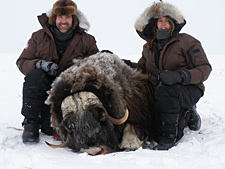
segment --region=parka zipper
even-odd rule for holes
[[[53,51],[52,40],[50,40],[50,53],[51,59],[54,63],[53,56]]]
[[[163,48],[160,54],[159,60],[160,58],[159,63],[159,65],[161,61],[161,69],[164,70],[163,63],[162,65],[163,59],[163,58],[168,48],[172,43],[180,41],[178,40],[180,39],[176,39],[172,41],[167,43]]]

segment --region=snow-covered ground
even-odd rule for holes
[[[197,109],[202,118],[202,128],[198,131],[191,131],[185,128],[185,135],[181,140],[178,145],[167,151],[157,151],[142,149],[132,152],[123,152],[94,156],[90,156],[85,153],[79,154],[72,152],[69,148],[57,149],[52,149],[45,144],[45,141],[56,143],[51,137],[41,134],[39,143],[35,145],[24,145],[21,138],[22,132],[8,127],[16,127],[22,129],[21,124],[23,118],[20,113],[22,101],[22,85],[24,76],[19,72],[15,64],[18,55],[0,53],[1,62],[0,63],[0,104],[1,102],[0,111],[0,168],[9,169],[26,169],[30,168],[35,169],[65,169],[75,168],[80,169],[99,169],[104,168],[111,169],[115,168],[138,169],[136,168],[147,169],[153,168],[160,169],[209,169],[225,169],[225,102],[223,96],[225,96],[225,55],[209,55],[208,58],[213,68],[213,70],[209,78],[206,82],[206,91],[204,96],[197,105]],[[122,58],[137,60],[138,56],[119,56]]]

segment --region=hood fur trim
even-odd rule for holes
[[[85,15],[79,10],[77,10],[77,15],[79,22],[79,27],[86,30],[87,32],[90,28],[90,24],[87,19]],[[52,9],[47,12],[46,13],[47,17],[50,17],[52,14]]]
[[[159,3],[155,3],[151,6],[146,9],[140,16],[136,21],[135,24],[135,29],[138,31],[142,32],[147,24],[149,23],[150,19],[154,18],[156,19],[163,16],[169,16],[175,20],[178,24],[182,24],[185,22],[184,19],[184,18],[180,11],[174,6],[168,3],[162,2],[157,2]]]

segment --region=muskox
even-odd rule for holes
[[[87,58],[74,60],[74,65],[63,72],[54,80],[51,90],[48,92],[49,96],[45,103],[51,105],[51,119],[53,128],[55,128],[61,138],[63,143],[58,146],[66,146],[72,149],[76,152],[88,152],[88,153],[104,151],[104,153],[118,151],[126,149],[134,150],[142,146],[143,142],[147,140],[149,141],[153,139],[153,129],[154,109],[155,105],[154,100],[154,90],[153,86],[150,82],[148,76],[143,74],[139,71],[133,69],[124,63],[117,55],[105,52],[100,52]]]

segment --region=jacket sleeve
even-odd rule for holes
[[[16,62],[17,65],[20,71],[25,75],[30,71],[34,69],[35,69],[35,65],[38,60],[36,56],[35,55],[35,54],[37,50],[36,46],[35,35],[33,34],[31,38],[29,40],[26,47],[23,51],[20,56]]]
[[[89,40],[90,41],[86,43],[89,44],[86,46],[89,46],[87,50],[85,58],[86,57],[87,57],[91,55],[96,54],[98,51],[99,53],[99,50],[97,46],[95,38],[91,35],[88,36],[90,36]]]
[[[192,37],[190,41],[189,42],[185,41],[186,45],[184,46],[189,46],[185,49],[184,54],[189,68],[188,72],[189,71],[191,75],[191,84],[196,84],[204,82],[208,78],[210,73],[212,69],[210,64],[200,42],[194,38]]]
[[[142,71],[142,73],[146,73],[146,60],[144,55],[144,51],[145,45],[143,47],[142,56],[139,60],[137,64],[137,69]]]
[[[145,62],[145,58],[143,56],[139,59],[138,64],[138,65],[137,69],[143,71],[141,72],[146,73]]]

